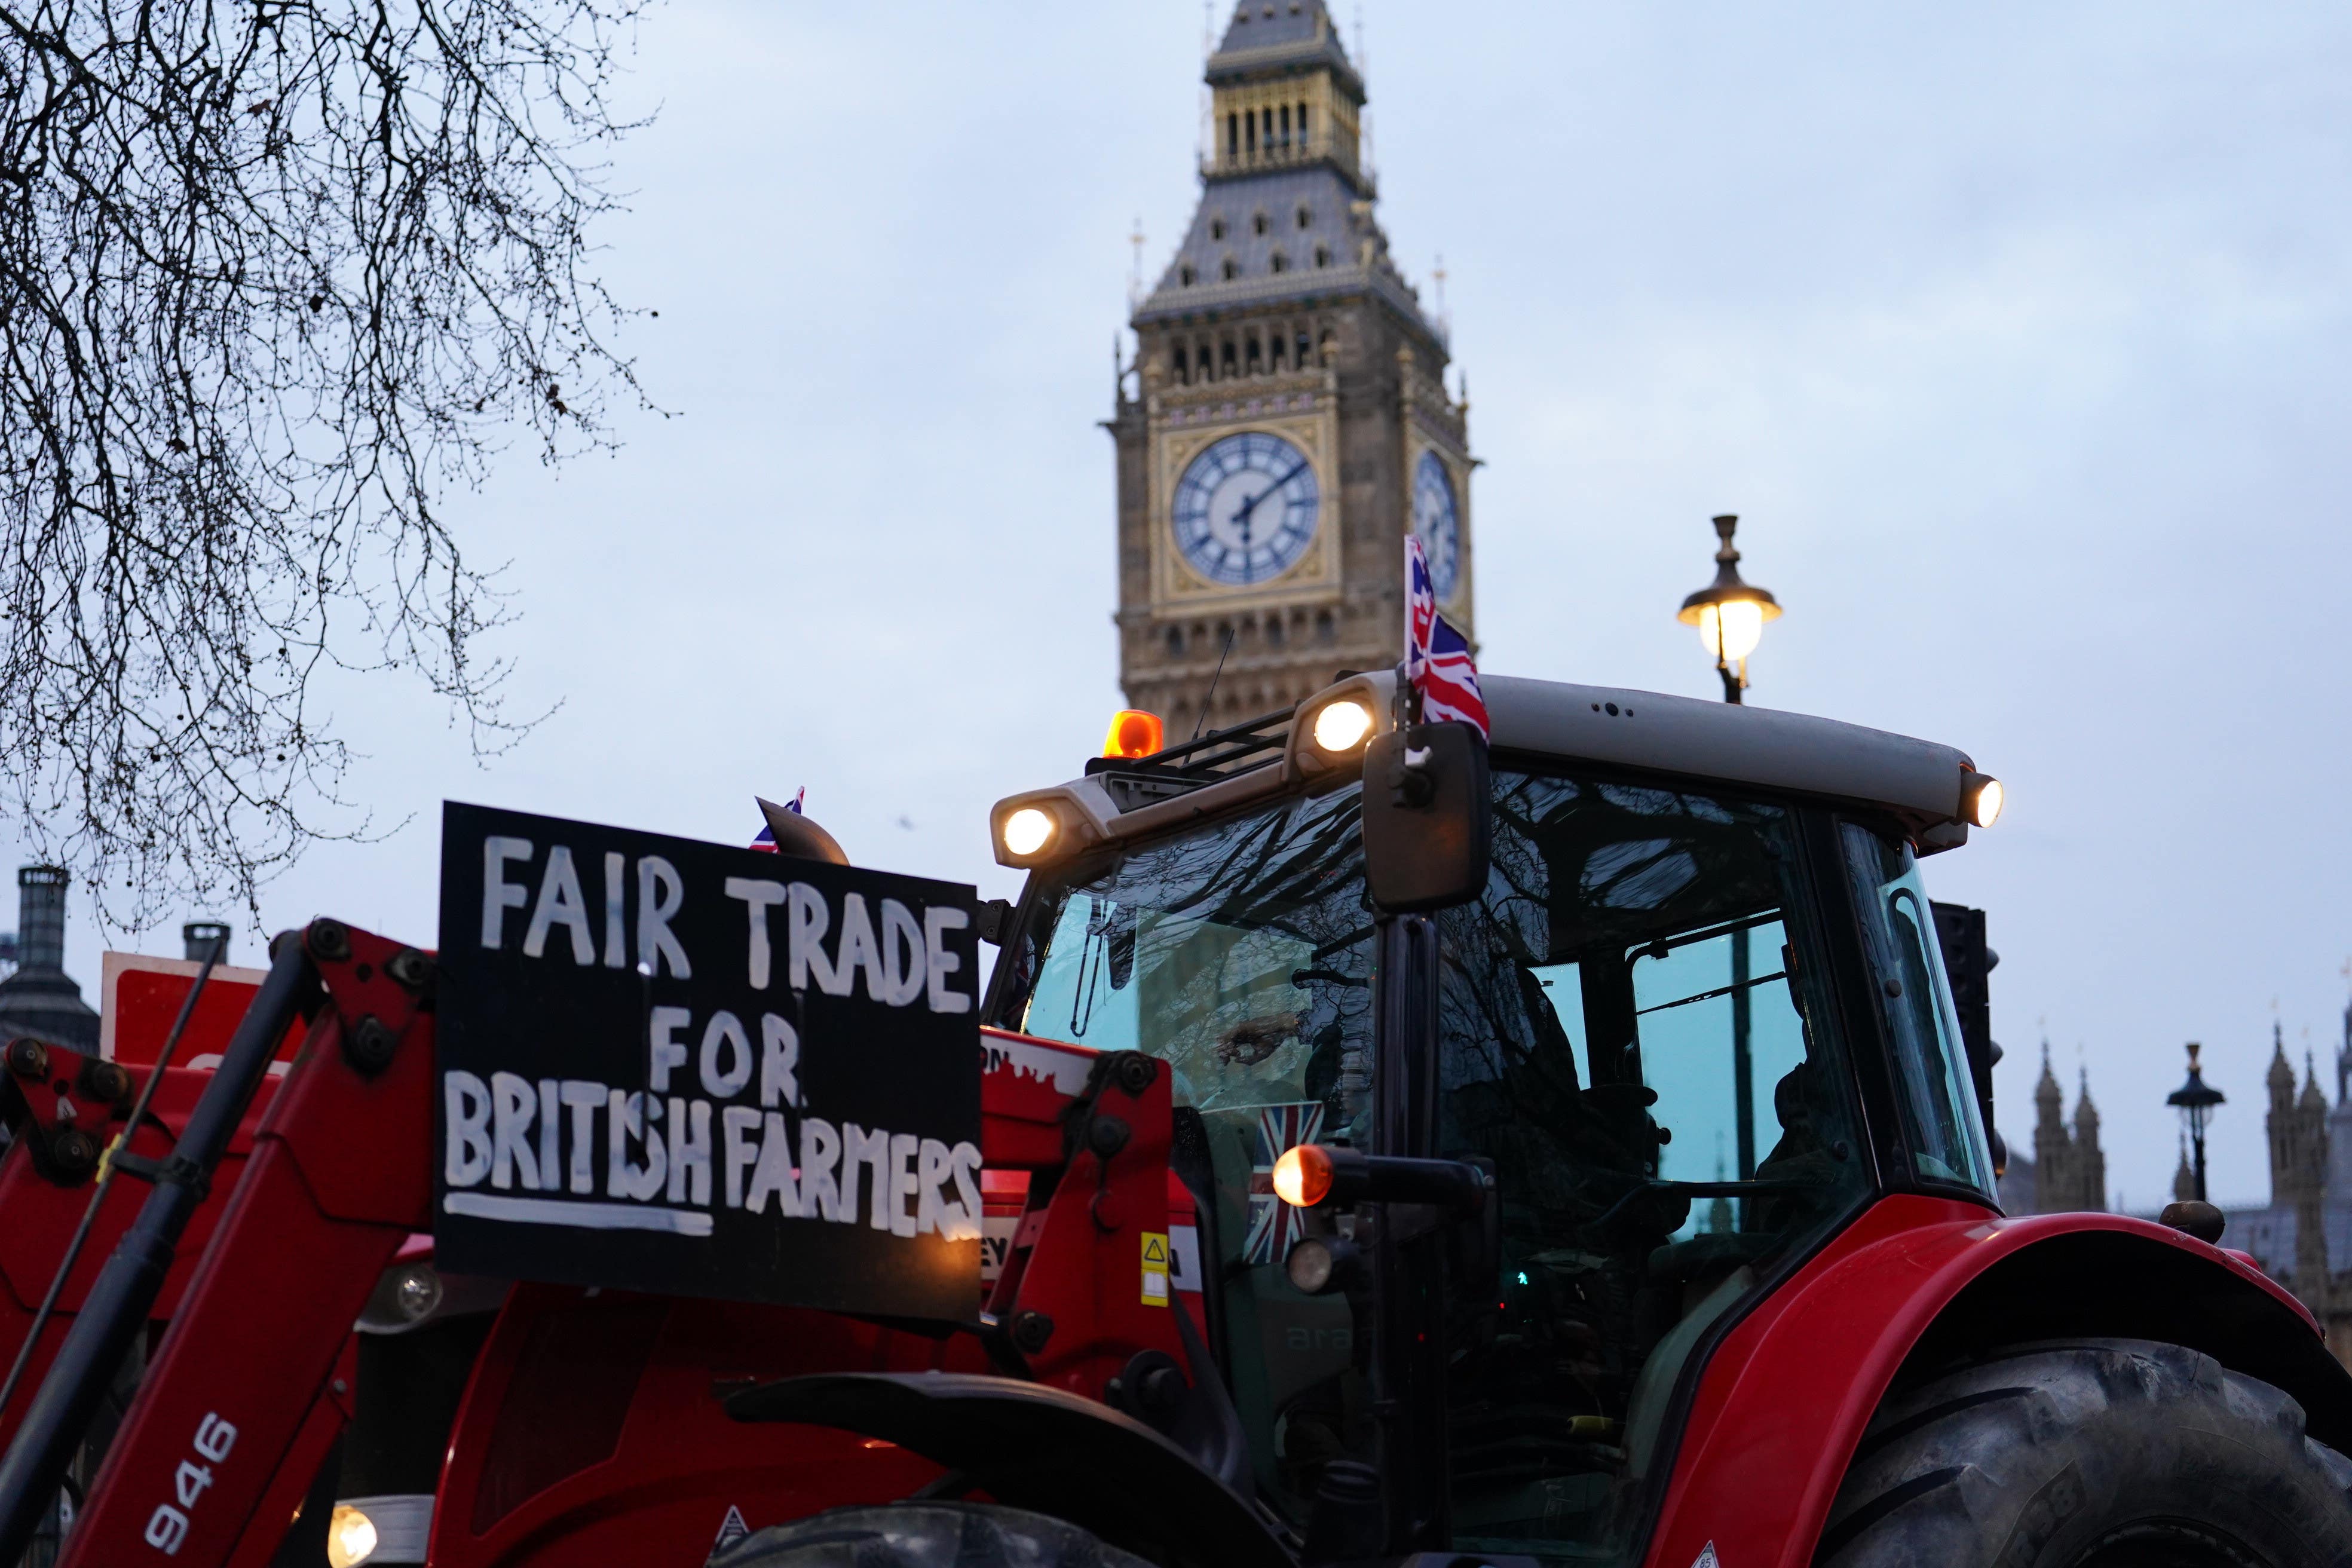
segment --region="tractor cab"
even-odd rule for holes
[[[1146,756],[1097,759],[1082,780],[1001,802],[993,816],[1000,859],[1031,872],[991,987],[988,1021],[1010,1031],[1164,1060],[1176,1103],[1174,1167],[1197,1199],[1198,1287],[1264,1501],[1310,1541],[1349,1487],[1384,1500],[1380,1539],[1440,1549],[1611,1563],[1641,1556],[1703,1368],[1729,1329],[1878,1199],[1906,1190],[1997,1211],[1981,1060],[1971,1062],[1919,864],[1997,813],[1999,786],[1956,750],[1817,719],[1622,690],[1488,677],[1491,751],[1396,727],[1391,678],[1357,675],[1295,709]],[[1299,1148],[1364,1169],[1467,1168],[1482,1198],[1296,1202]]]

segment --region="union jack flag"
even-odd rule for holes
[[[1474,725],[1483,738],[1489,738],[1489,720],[1477,682],[1477,672],[1465,638],[1437,612],[1431,575],[1420,538],[1409,532],[1406,536],[1406,661],[1408,680],[1420,694],[1423,722],[1462,721]]]
[[[1325,1107],[1320,1101],[1262,1107],[1258,1122],[1249,1197],[1249,1223],[1244,1258],[1252,1265],[1282,1260],[1305,1232],[1301,1211],[1283,1202],[1273,1191],[1273,1170],[1281,1154],[1298,1144],[1315,1142],[1321,1132]]]
[[[748,847],[756,851],[778,853],[772,829],[763,821],[762,826]],[[804,815],[803,805],[806,786],[800,786],[793,801],[786,804],[784,809],[795,815]]]

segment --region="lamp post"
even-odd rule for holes
[[[1747,682],[1746,660],[1759,640],[1763,623],[1782,614],[1771,593],[1743,582],[1736,566],[1741,556],[1732,543],[1738,515],[1726,513],[1712,519],[1719,541],[1717,578],[1709,586],[1687,596],[1679,609],[1677,620],[1697,627],[1704,646],[1715,659],[1727,703],[1739,704]],[[1730,963],[1736,1149],[1739,1179],[1752,1179],[1756,1166],[1750,1000],[1751,973],[1749,929],[1743,925],[1730,932]]]
[[[1677,620],[1697,627],[1704,646],[1716,661],[1727,702],[1739,704],[1748,683],[1745,662],[1759,642],[1763,625],[1783,613],[1771,593],[1743,582],[1737,569],[1740,554],[1732,542],[1738,517],[1726,513],[1712,520],[1720,542],[1716,557],[1718,570],[1714,584],[1685,598]]]
[[[2200,1203],[2208,1202],[2205,1144],[2205,1130],[2215,1108],[2223,1103],[2226,1096],[2203,1081],[2199,1062],[2200,1045],[2191,1041],[2186,1046],[2189,1066],[2186,1083],[2168,1097],[2168,1103],[2179,1109],[2189,1133],[2192,1150],[2195,1198]]]

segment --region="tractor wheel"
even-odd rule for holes
[[[2304,1410],[2285,1394],[2179,1345],[2131,1340],[2073,1340],[2009,1348],[1888,1401],[1868,1426],[1832,1507],[1814,1559],[1817,1568],[1882,1568],[1927,1563],[1970,1568],[2296,1568],[2308,1564],[2352,1565],[2352,1462],[2305,1436]]]
[[[941,1501],[844,1507],[751,1534],[712,1560],[709,1568],[1149,1568],[1142,1559],[1107,1545],[1085,1531],[1049,1516],[995,1505]]]

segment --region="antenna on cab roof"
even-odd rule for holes
[[[1219,658],[1191,738],[1198,741],[1209,711],[1216,687],[1221,679],[1222,669],[1234,640],[1235,626],[1228,621]]]

